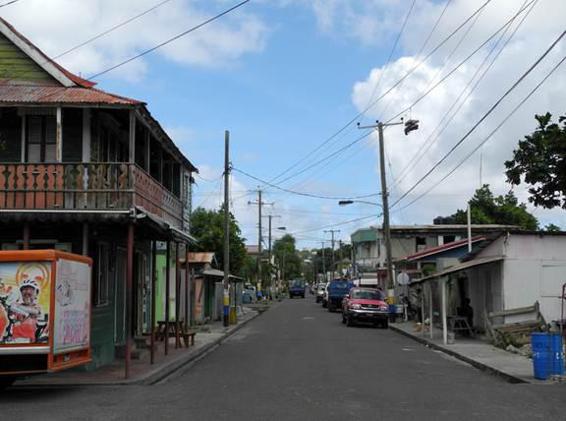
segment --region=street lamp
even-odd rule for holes
[[[337,203],[341,206],[344,206],[349,205],[355,203],[360,203],[375,206],[381,207],[383,206],[379,203],[361,200],[341,200]]]

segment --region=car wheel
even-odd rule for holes
[[[329,304],[328,307],[328,311],[330,312],[334,312],[334,306]]]
[[[322,303],[322,307],[325,308],[327,307],[327,303],[323,301]]]

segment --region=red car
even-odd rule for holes
[[[361,288],[355,287],[350,290],[349,294],[345,296],[342,302],[342,322],[349,326],[359,322],[366,322],[381,326],[384,328],[388,328],[389,306],[384,300],[384,295],[380,290],[368,288]]]

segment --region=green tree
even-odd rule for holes
[[[223,269],[224,216],[224,212],[222,208],[218,210],[207,210],[203,208],[198,208],[191,214],[191,226],[190,233],[199,241],[193,248],[194,251],[210,251],[214,252],[220,268]],[[242,275],[242,271],[247,256],[245,246],[245,239],[241,237],[241,231],[233,215],[230,213],[230,270],[232,274]]]
[[[537,129],[518,143],[518,148],[513,151],[513,158],[505,162],[507,179],[512,185],[519,185],[522,181],[531,186],[527,189],[530,195],[529,200],[536,206],[547,208],[561,207],[566,209],[566,115],[560,116],[557,123],[553,123],[551,114],[547,113],[543,115],[535,115],[538,125]]]
[[[277,240],[273,243],[273,254],[275,258],[275,262],[278,267],[283,270],[284,280],[289,280],[295,278],[300,277],[302,266],[302,260],[296,248],[296,240],[292,235],[286,234],[281,239]]]
[[[520,203],[512,191],[509,192],[505,195],[494,196],[487,184],[476,190],[476,192],[470,201],[471,211],[471,220],[473,224],[496,224],[515,225],[528,230],[538,230],[538,219],[528,212],[524,203]],[[455,213],[447,217],[437,217],[434,221],[435,224],[467,224],[467,210],[458,209]]]
[[[552,223],[550,223],[545,226],[543,230],[547,232],[560,232],[561,230],[562,229],[558,226]]]

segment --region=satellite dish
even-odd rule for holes
[[[405,286],[403,285],[408,285],[410,281],[410,277],[404,272],[402,272],[397,275],[397,283],[400,285]]]

